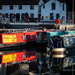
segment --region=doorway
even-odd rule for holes
[[[16,15],[16,21],[19,21],[20,19],[20,14],[18,12]]]
[[[41,17],[40,19],[41,15],[42,14],[38,14],[38,20],[40,23]]]

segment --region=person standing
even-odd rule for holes
[[[4,22],[5,18],[3,14],[2,20],[4,24]]]
[[[2,15],[0,13],[0,23],[2,20]]]

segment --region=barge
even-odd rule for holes
[[[1,29],[0,32],[0,50],[13,49],[11,48],[16,49],[20,48],[18,49],[25,48],[32,47],[30,48],[35,47],[35,45],[37,38],[37,32],[29,31],[27,31],[23,29],[24,30],[18,29],[19,30],[15,29],[17,30],[12,29],[14,30],[10,29]]]

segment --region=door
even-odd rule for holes
[[[16,15],[16,21],[19,21],[20,19],[20,14],[18,12]]]

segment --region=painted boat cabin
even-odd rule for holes
[[[0,43],[3,44],[7,44],[18,43],[27,42],[36,41],[37,39],[37,34],[36,36],[37,32],[22,32],[16,33],[18,32],[14,33],[0,33]]]

